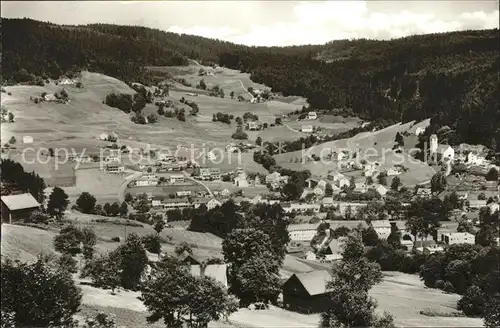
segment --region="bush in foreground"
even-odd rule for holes
[[[3,327],[4,311],[6,317],[12,316],[16,327],[23,326],[28,327],[69,326],[74,323],[73,316],[78,310],[81,303],[82,293],[69,275],[56,267],[39,258],[36,262],[28,264],[6,260],[2,263],[1,285],[2,323]]]

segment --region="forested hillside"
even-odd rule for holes
[[[481,143],[496,149],[500,144],[500,115],[498,98],[499,44],[498,30],[468,31],[408,37],[389,41],[360,40],[348,41],[334,41],[321,46],[273,47],[248,47],[196,36],[180,35],[143,27],[100,24],[80,26],[63,26],[26,19],[2,19],[2,63],[3,83],[28,82],[42,84],[44,78],[55,77],[82,69],[97,71],[125,80],[146,81],[149,76],[142,66],[188,65],[188,57],[208,64],[217,62],[221,65],[251,73],[252,80],[268,85],[277,93],[306,96],[313,109],[355,114],[365,119],[411,120],[432,117],[431,130],[447,124],[455,133],[449,135],[449,143],[463,142]]]
[[[289,48],[289,55],[283,55],[283,50],[263,52],[248,49],[224,53],[220,57],[220,64],[252,73],[253,81],[266,84],[286,95],[298,94],[307,97],[312,108],[329,110],[352,111],[362,118],[371,119],[381,118],[406,121],[432,117],[431,131],[447,124],[453,131],[448,137],[450,143],[467,142],[484,144],[497,149],[500,139],[500,119],[498,86],[499,58],[499,30],[469,31],[417,36],[388,41],[357,40],[353,41],[335,41],[325,45],[313,57],[303,50],[300,55]]]

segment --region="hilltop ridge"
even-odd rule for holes
[[[311,109],[347,115],[355,115],[368,120],[390,120],[394,122],[432,118],[427,135],[447,124],[453,132],[445,142],[456,144],[462,142],[482,144],[499,151],[500,125],[498,82],[498,72],[500,68],[498,30],[465,31],[414,36],[386,41],[365,40],[333,41],[324,45],[311,45],[288,47],[249,47],[197,36],[183,35],[137,26],[122,26],[106,24],[93,24],[82,26],[64,26],[27,19],[3,19],[3,83],[22,82],[40,84],[48,77],[56,77],[83,69],[100,72],[128,81],[132,80],[147,84],[166,79],[170,75],[147,71],[146,66],[189,65],[189,58],[205,64],[217,64],[251,74],[252,81],[270,86],[273,92],[306,97]]]

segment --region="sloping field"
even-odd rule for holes
[[[400,175],[403,184],[408,185],[413,185],[430,180],[434,172],[428,165],[424,163],[412,158],[406,153],[397,154],[392,150],[395,138],[397,132],[403,132],[416,127],[412,122],[403,124],[399,123],[378,131],[361,133],[351,138],[337,140],[320,144],[312,147],[303,151],[297,151],[275,155],[276,162],[283,167],[296,170],[300,169],[309,169],[313,175],[324,176],[330,171],[338,169],[337,163],[325,160],[316,162],[309,162],[303,165],[300,161],[305,154],[311,156],[314,154],[321,157],[327,155],[332,151],[351,150],[358,149],[362,152],[360,158],[364,158],[371,162],[378,161],[383,168],[387,169],[397,164],[401,164],[409,169],[409,171]],[[425,121],[420,123],[416,126],[424,126],[429,123]]]
[[[428,317],[420,314],[419,311],[432,309],[438,312],[447,313],[456,312],[456,302],[460,296],[455,294],[446,294],[439,290],[425,288],[417,276],[393,272],[386,272],[383,282],[373,287],[371,294],[377,299],[379,306],[377,311],[389,311],[394,315],[397,326],[421,327],[481,327],[483,322],[479,319],[469,318]],[[118,322],[131,327],[131,323],[142,325],[145,319],[146,313],[144,306],[137,298],[137,293],[126,291],[118,291],[117,295],[111,295],[109,291],[85,285],[81,285],[84,293],[83,306],[83,314],[90,313],[97,310],[103,310],[116,314]],[[29,227],[2,224],[2,256],[25,261],[33,261],[40,252],[49,253],[54,253],[51,242],[56,233]],[[315,327],[319,320],[319,315],[303,315],[272,307],[268,310],[251,311],[243,309],[232,315],[229,320],[235,324],[247,327]],[[287,255],[282,272],[285,276],[289,276],[294,272],[305,272],[310,271],[310,266]],[[182,238],[186,241],[200,240],[198,234],[180,231],[172,237]],[[119,244],[100,241],[97,246],[98,253],[113,249]],[[94,228],[100,237],[108,235],[118,235],[117,231],[108,231],[103,228],[98,228],[103,224],[95,224]],[[80,216],[81,223],[89,222],[95,216]],[[209,258],[209,250],[194,249],[196,253],[201,250],[205,256]],[[142,228],[126,227],[135,232]],[[211,327],[221,327],[221,325],[213,323]],[[153,228],[144,225],[146,231]],[[124,226],[115,226],[119,229],[124,229]],[[169,253],[172,246],[167,246]]]

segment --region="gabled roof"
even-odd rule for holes
[[[439,144],[436,150],[439,153],[443,153],[448,150],[448,149],[452,147],[451,146],[446,144]]]
[[[183,262],[185,262],[187,259],[191,259],[195,261],[193,262],[199,263],[199,264],[203,262],[200,258],[186,251],[184,251],[177,257]]]
[[[332,278],[328,271],[324,270],[319,270],[303,273],[296,273],[294,274],[309,294],[311,296],[322,294],[326,293],[326,285]]]
[[[10,211],[16,210],[34,208],[40,207],[40,203],[29,193],[24,193],[24,194],[1,196],[1,200],[7,207]]]
[[[389,220],[372,220],[371,223],[372,227],[377,228],[384,228],[391,227],[391,224]]]

